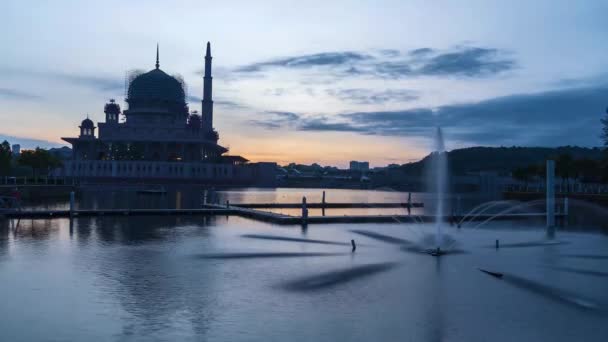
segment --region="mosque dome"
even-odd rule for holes
[[[94,124],[92,120],[91,121],[88,117],[82,121],[81,124],[81,128],[94,128]]]
[[[182,83],[175,78],[167,74],[158,67],[146,73],[136,76],[130,83],[128,89],[128,97],[127,101],[131,104],[135,102],[167,102],[175,104],[185,104],[185,92]]]
[[[128,109],[125,113],[127,121],[134,122],[154,117],[153,120],[165,120],[169,119],[173,121],[177,120],[185,122],[188,114],[188,108],[185,97],[185,85],[182,80],[167,74],[159,68],[158,45],[157,46],[157,51],[155,68],[148,72],[135,76],[129,83],[126,102],[128,103]]]

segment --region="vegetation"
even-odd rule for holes
[[[604,145],[604,147],[608,149],[608,108],[607,110],[604,118],[601,119],[601,122],[603,126],[602,129],[602,133],[601,137]]]
[[[516,174],[524,182],[526,177],[540,175],[544,172],[544,161],[548,159],[558,160],[560,156],[568,156],[573,160],[586,159],[584,160],[601,161],[604,157],[604,152],[599,148],[587,148],[571,146],[553,148],[535,147],[475,147],[453,150],[448,152],[448,162],[451,174],[456,175],[463,175],[480,172],[493,172],[506,176],[517,170]],[[401,171],[407,175],[414,176],[422,175],[430,159],[430,155],[417,162],[405,164],[400,167]],[[572,169],[568,169],[563,172],[572,172]],[[569,167],[573,167],[568,162]]]
[[[18,159],[18,164],[24,166],[30,167],[32,170],[35,177],[42,174],[46,175],[50,171],[55,168],[61,166],[61,161],[55,156],[50,153],[46,150],[41,148],[37,148],[34,150],[23,150],[20,155]]]
[[[11,169],[12,156],[10,144],[5,140],[0,145],[0,176],[4,176],[9,174]]]
[[[562,154],[552,159],[556,160],[556,176],[561,179],[561,184],[564,189],[568,189],[575,182],[591,183],[608,181],[608,165],[605,159],[600,158],[596,159],[584,158],[575,159],[570,154]],[[545,172],[545,165],[543,160],[537,163],[531,164],[525,167],[520,167],[513,170],[512,173],[513,178],[522,181],[527,185],[528,181],[537,178],[544,178]]]

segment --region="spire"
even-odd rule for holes
[[[157,42],[156,57],[156,63],[155,65],[156,69],[159,69],[159,45]]]
[[[212,62],[210,42],[207,42],[205,60],[205,62],[203,92],[202,109],[201,114],[203,121],[203,127],[205,131],[213,131],[213,111],[212,88]]]

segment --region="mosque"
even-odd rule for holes
[[[186,99],[185,81],[169,75],[160,69],[158,45],[155,68],[148,72],[130,76],[126,100],[128,108],[122,111],[118,103],[112,99],[104,106],[105,122],[94,123],[89,117],[81,121],[79,136],[61,138],[72,145],[72,160],[66,161],[60,172],[62,176],[96,180],[178,181],[211,184],[242,185],[272,185],[275,178],[276,163],[251,163],[242,156],[227,155],[228,149],[218,144],[219,135],[213,124],[214,120],[212,93],[212,66],[211,45],[207,43],[205,60],[203,96],[200,115],[195,111],[190,112]]]

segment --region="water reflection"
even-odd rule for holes
[[[606,278],[600,274],[608,239],[597,235],[562,234],[571,243],[542,248],[508,248],[498,251],[484,247],[491,241],[536,241],[543,230],[530,228],[522,231],[447,229],[468,253],[437,258],[418,253],[402,253],[401,248],[419,240],[432,225],[375,224],[347,225],[309,225],[303,238],[301,227],[281,227],[234,217],[164,216],[106,216],[73,219],[71,231],[69,219],[0,221],[0,314],[3,333],[17,340],[44,340],[50,331],[60,340],[249,340],[253,337],[265,340],[363,340],[470,341],[479,336],[504,336],[519,340],[535,340],[540,330],[545,340],[572,340],[572,336],[583,336],[594,327],[592,337],[602,340],[608,333],[601,315],[582,315],[573,303],[605,303]],[[514,276],[510,282],[493,279],[476,270],[482,266],[491,269],[514,269],[523,280],[533,280],[533,285]],[[363,247],[366,242],[375,248],[357,248],[352,254],[348,243],[353,238]],[[531,322],[542,310],[555,316]],[[569,321],[569,326],[555,325],[555,317]],[[557,292],[543,284],[555,284],[566,291]],[[535,280],[540,264],[545,266]],[[568,270],[561,266],[558,262],[568,263]]]

